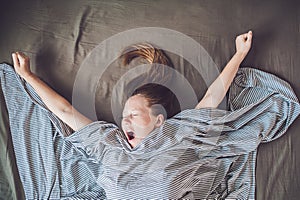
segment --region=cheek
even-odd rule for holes
[[[134,123],[139,126],[148,126],[150,124],[151,120],[150,116],[144,115],[146,116],[142,116],[139,118],[134,120]]]

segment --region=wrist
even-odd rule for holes
[[[235,54],[235,56],[241,59],[242,60],[246,57],[247,53],[248,52],[241,52],[237,51]]]
[[[25,75],[23,75],[23,77],[27,82],[31,82],[30,81],[35,79],[36,77],[37,76],[33,73],[29,73]]]

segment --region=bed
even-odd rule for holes
[[[10,54],[15,51],[22,51],[31,57],[32,70],[53,88],[67,99],[75,104],[74,99],[77,91],[75,85],[78,75],[83,66],[87,65],[87,60],[100,48],[105,49],[108,55],[102,55],[106,58],[110,58],[110,53],[120,54],[122,45],[131,42],[134,35],[129,34],[144,30],[136,36],[142,38],[143,34],[167,31],[162,35],[170,37],[176,33],[182,38],[191,38],[194,43],[200,44],[201,52],[210,56],[211,60],[207,61],[208,65],[216,68],[206,69],[207,74],[212,74],[212,78],[205,77],[195,69],[195,64],[182,54],[189,51],[189,45],[178,42],[177,50],[167,52],[177,69],[189,82],[195,92],[197,99],[201,98],[213,77],[224,67],[235,51],[234,39],[239,34],[252,29],[254,35],[252,49],[242,64],[272,73],[289,82],[299,99],[300,95],[300,80],[297,76],[300,71],[299,47],[300,19],[300,2],[278,0],[270,2],[264,1],[167,1],[143,1],[40,1],[8,2],[2,3],[2,10],[0,14],[1,23],[0,46],[0,62],[12,63]],[[271,143],[259,145],[256,167],[256,199],[298,199],[300,184],[299,160],[300,140],[297,130],[300,126],[299,116],[289,129],[286,134]],[[1,132],[0,136],[1,150],[0,186],[1,198],[8,199],[23,199],[24,195],[15,160],[5,104],[1,101]],[[99,79],[94,98],[95,104],[95,114],[89,117],[112,122],[117,122],[111,101],[115,86],[128,69],[118,67],[121,61],[113,58],[105,69]],[[116,42],[119,36],[120,42],[113,47],[119,46],[113,52],[108,44]],[[226,108],[226,102],[220,106]]]

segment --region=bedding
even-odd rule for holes
[[[94,122],[71,134],[69,128],[65,125],[48,110],[33,89],[16,75],[12,67],[8,65],[0,65],[0,72],[1,85],[9,113],[11,131],[18,168],[24,188],[26,198],[30,199],[61,198],[106,198],[110,199],[147,198],[160,198],[177,199],[181,198],[198,199],[218,199],[223,198],[246,199],[253,199],[255,192],[255,183],[254,176],[255,172],[256,148],[262,142],[268,142],[281,136],[300,113],[300,105],[297,98],[288,84],[274,76],[261,71],[249,68],[241,68],[230,89],[229,100],[230,106],[228,111],[216,109],[193,109],[185,110],[166,121],[162,127],[156,129],[136,147],[132,149],[127,141],[125,136],[115,124],[100,121]]]
[[[300,79],[296,76],[300,73],[299,46],[299,2],[295,0],[276,0],[271,3],[267,1],[214,1],[170,1],[166,0],[152,2],[144,0],[140,1],[79,1],[37,1],[31,0],[22,2],[7,1],[1,3],[0,22],[1,29],[0,40],[0,62],[11,63],[11,53],[17,50],[22,51],[31,57],[33,71],[57,91],[72,102],[73,91],[77,73],[84,61],[97,45],[118,33],[142,27],[161,27],[177,31],[192,38],[203,47],[212,58],[219,71],[225,66],[234,51],[234,37],[239,34],[251,29],[254,33],[253,44],[249,54],[241,66],[253,66],[276,75],[289,82],[299,98],[300,92]],[[298,135],[300,122],[298,117],[292,125],[282,137],[267,144],[261,144],[258,149],[255,176],[255,199],[298,199],[300,183],[299,173],[300,161],[299,157],[300,139]],[[24,199],[23,188],[16,164],[6,109],[3,98],[1,98],[1,147],[0,196],[6,199]],[[111,96],[114,86],[127,69],[116,70],[120,63],[116,59],[105,71],[100,79],[95,96],[95,108],[98,119],[110,122],[115,122],[111,104]],[[167,52],[170,56],[177,71],[185,77],[191,85],[197,95],[197,99],[201,98],[207,88],[203,75],[197,72],[197,64],[192,64],[179,53],[188,51],[188,47],[183,45],[178,47],[179,56]],[[131,40],[125,37],[124,41]]]

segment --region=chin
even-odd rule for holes
[[[133,147],[131,148],[135,148],[138,144],[139,145],[143,139],[139,139],[135,138],[135,139],[129,141],[129,144]]]

